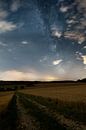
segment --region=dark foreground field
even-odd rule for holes
[[[46,84],[38,84],[38,88],[35,87],[23,90],[19,90],[15,92],[1,92],[0,95],[0,130],[86,130],[86,90],[86,84],[57,84],[52,84],[48,83]]]

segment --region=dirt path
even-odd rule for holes
[[[59,124],[63,126],[65,126],[64,129],[71,130],[86,130],[86,126],[81,123],[77,121],[74,121],[71,119],[66,118],[62,115],[58,113],[54,110],[49,109],[46,105],[47,104],[43,105],[45,104],[41,104],[43,103],[38,101],[40,100],[37,101],[37,98],[33,98],[29,96],[29,99],[28,96],[24,95],[26,96],[23,96],[24,100],[27,100],[27,102],[30,102],[38,107],[41,111],[45,113],[53,119],[54,119],[58,122],[56,123]]]
[[[39,124],[36,122],[35,118],[28,114],[29,108],[27,109],[25,109],[23,105],[19,100],[19,96],[17,96],[17,105],[18,111],[17,109],[18,117],[18,123],[17,130],[39,130]]]
[[[0,120],[0,130],[86,130],[86,127],[82,125],[78,124],[78,122],[74,122],[74,121],[64,117],[64,116],[59,114],[59,113],[54,110],[51,110],[47,105],[43,103],[34,96],[34,98],[33,99],[30,95],[29,98],[27,95],[20,93],[18,93],[14,95],[11,101],[8,106],[8,108],[4,114],[2,116]]]
[[[25,108],[23,106],[19,100],[18,96],[16,95],[14,95],[11,101],[8,106],[8,107],[5,112],[0,115],[0,130],[39,130],[39,123],[38,125],[34,118],[30,116],[27,112],[27,109],[23,109]],[[29,111],[29,108],[28,109]]]
[[[49,113],[45,112],[42,108],[43,106],[41,104],[39,105],[32,101],[32,100],[25,97],[21,95],[20,98],[20,99],[23,104],[26,110],[28,107],[29,111],[29,114],[34,117],[36,118],[37,122],[39,122],[40,126],[40,130],[66,130],[66,128],[57,122]]]
[[[16,123],[17,117],[17,111],[16,100],[16,96],[14,95],[12,99],[9,103],[8,107],[2,114],[1,112],[0,121],[0,130],[16,130],[17,121]]]

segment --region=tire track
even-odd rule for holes
[[[39,130],[39,125],[36,121],[34,117],[30,116],[30,114],[28,114],[29,108],[27,109],[24,108],[23,103],[22,105],[20,98],[19,100],[19,96],[17,96],[17,100],[18,114],[18,124],[20,125],[17,126],[17,130]]]
[[[4,113],[2,114],[0,124],[0,130],[16,130],[17,126],[17,111],[16,100],[16,96],[14,95],[8,106],[8,107]]]
[[[34,104],[40,109],[52,117],[52,118],[56,119],[57,122],[63,126],[65,126],[67,130],[86,130],[86,126],[81,123],[77,121],[74,121],[71,119],[66,118],[62,115],[58,113],[54,110],[48,109],[50,108],[45,105],[41,103],[43,102],[38,103],[40,102],[37,102],[37,99],[36,101],[34,97],[34,99],[29,96],[29,99],[27,95],[26,94],[24,98],[27,98],[25,99],[33,103]]]
[[[29,114],[30,114],[36,118],[37,122],[41,123],[40,124],[40,130],[66,130],[65,126],[63,126],[56,121],[55,118],[53,118],[50,114],[45,111],[43,111],[45,110],[41,108],[44,107],[40,104],[41,105],[37,104],[34,100],[33,102],[32,100],[27,98],[21,94],[19,96],[22,102],[25,107],[26,108],[30,109]]]

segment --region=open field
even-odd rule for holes
[[[13,95],[13,92],[1,92],[0,99],[1,102],[6,106],[5,109],[6,111],[2,114],[0,116],[0,130],[86,130],[86,84],[78,84],[72,83],[74,84],[64,83],[66,84],[60,83],[38,83],[40,84],[35,84],[35,85],[27,89],[20,90],[16,91]]]
[[[12,98],[13,94],[13,92],[0,92],[0,112],[4,110],[5,110],[9,103]]]
[[[33,95],[46,97],[55,98],[66,101],[79,101],[86,102],[86,83],[43,83],[45,84],[41,83],[43,84],[39,83],[41,84],[36,84],[35,86],[28,89],[27,89],[20,91],[27,94],[31,94]]]

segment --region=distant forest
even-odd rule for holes
[[[18,89],[22,89],[30,87],[37,87],[34,85],[41,83],[86,83],[86,78],[82,79],[80,81],[80,79],[76,81],[69,80],[61,81],[48,81],[50,82],[46,81],[0,81],[0,91],[13,91]]]

